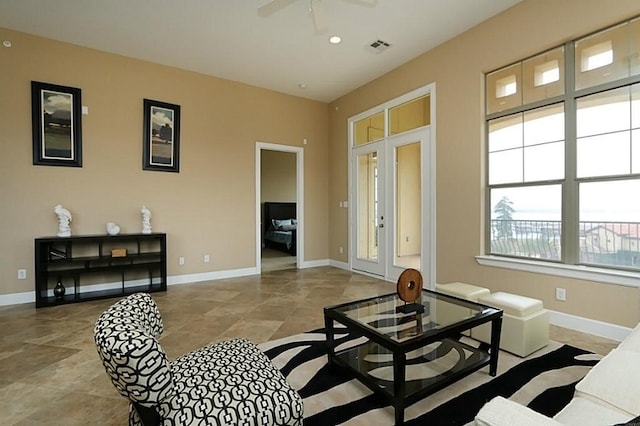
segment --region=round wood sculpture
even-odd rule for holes
[[[423,283],[422,275],[418,270],[412,269],[407,269],[402,272],[397,281],[397,293],[402,300],[408,303],[412,303],[419,299],[422,291]]]

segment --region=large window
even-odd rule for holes
[[[487,74],[486,79],[487,178],[487,221],[486,250],[488,254],[570,264],[634,270],[640,270],[640,142],[640,19],[636,18]]]

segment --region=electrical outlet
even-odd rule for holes
[[[562,301],[566,301],[566,289],[562,288],[556,288],[556,300]]]
[[[23,280],[27,278],[27,273],[26,269],[18,269],[17,274],[17,278],[21,280]]]
[[[343,247],[339,247],[339,253],[342,254],[343,252]]]
[[[203,257],[203,259],[204,263],[208,263],[210,262],[210,258],[209,254],[205,254]]]
[[[184,257],[179,257],[179,265],[183,265],[185,264],[185,260]]]

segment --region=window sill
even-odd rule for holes
[[[503,257],[487,255],[476,256],[476,261],[481,265],[542,274],[604,283],[635,287],[640,287],[640,273],[634,272],[592,267],[550,263],[524,259],[507,258]]]

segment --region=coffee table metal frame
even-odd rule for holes
[[[438,301],[443,303],[466,307],[476,311],[475,315],[446,325],[420,328],[414,337],[400,341],[391,338],[372,326],[351,318],[345,314],[349,308],[365,304],[388,303],[397,299],[397,307],[403,303],[395,293],[323,308],[324,315],[329,364],[344,367],[352,371],[360,381],[374,391],[387,397],[395,409],[395,421],[397,425],[404,424],[404,408],[489,364],[489,375],[495,376],[497,372],[498,355],[503,311],[495,308],[429,290],[423,289],[422,302],[429,314],[429,304]],[[447,340],[473,354],[472,362],[465,363],[463,367],[452,373],[443,375],[407,390],[406,375],[407,353],[416,350],[432,343]],[[393,388],[381,385],[380,381],[369,375],[363,358],[372,351],[372,344],[374,352],[387,351],[393,354]],[[489,352],[470,346],[458,341],[462,332],[491,321],[491,340]],[[344,325],[349,332],[368,339],[366,343],[336,352],[336,343],[334,339],[334,321]]]

